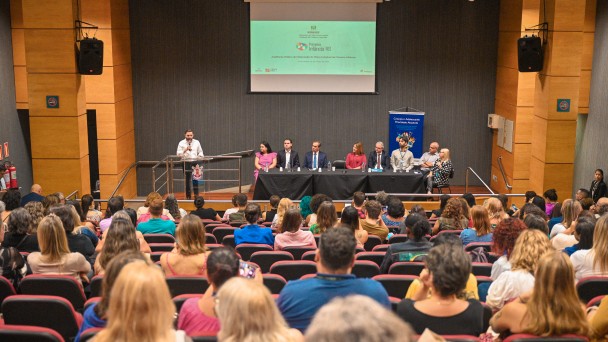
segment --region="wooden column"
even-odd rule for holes
[[[104,42],[104,63],[103,74],[98,76],[85,76],[86,84],[86,105],[88,109],[95,109],[97,116],[97,130],[101,192],[101,198],[108,198],[116,187],[121,177],[135,160],[135,152],[131,60],[128,0],[81,0],[82,20],[100,27],[95,36]],[[117,193],[129,198],[136,196],[136,173],[133,169]],[[90,30],[90,36],[95,32]]]
[[[15,32],[17,51],[20,43],[20,34],[23,33],[23,44],[25,48],[25,65],[30,122],[33,176],[35,183],[41,184],[46,193],[61,191],[67,194],[77,189],[82,193],[89,193],[89,156],[86,125],[85,91],[82,78],[77,72],[74,43],[75,37],[73,28],[76,17],[76,1],[68,0],[21,0],[21,7],[13,8],[14,19],[22,18],[22,25]],[[15,69],[20,71],[16,76],[19,108],[23,108],[24,99],[21,93],[24,89],[23,84],[23,58],[18,59]],[[47,96],[59,96],[59,108],[47,108]],[[18,5],[19,1],[14,1],[11,5]]]

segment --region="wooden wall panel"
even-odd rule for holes
[[[560,0],[558,1],[548,1],[546,13],[547,17],[547,22],[549,22],[549,29],[552,30],[557,27],[559,31],[578,31],[583,26],[585,18],[585,7],[581,6],[585,2],[580,0]]]
[[[500,2],[500,12],[499,31],[503,32],[508,31],[516,32],[520,32],[522,28],[521,26],[522,16],[523,2],[525,1],[519,0],[504,0]]]
[[[25,49],[25,29],[13,29],[11,39],[12,37],[13,57],[13,62],[14,66],[26,66]]]
[[[112,28],[115,29],[130,29],[129,13],[130,14],[129,4],[130,6],[129,0],[110,0],[111,6]]]
[[[574,174],[574,164],[546,164],[536,158],[532,158],[530,168],[530,179],[531,189],[539,193],[541,193],[550,188],[555,188],[561,198],[569,198],[572,194],[572,189],[573,183],[571,177],[564,177],[564,175],[570,175]]]
[[[126,198],[132,198],[137,196],[136,190],[137,188],[137,174],[132,170],[119,189],[116,194],[124,196]],[[120,179],[123,175],[106,175],[100,174],[100,189],[101,193],[110,194],[113,192]]]
[[[500,100],[512,105],[517,105],[517,94],[516,90],[518,86],[518,75],[519,73],[517,69],[513,69],[502,67],[498,67],[496,77],[496,99]]]
[[[526,106],[530,107],[534,106],[534,99],[536,79],[538,78],[538,73],[519,73],[517,69],[515,71],[517,74],[517,106]]]
[[[83,125],[81,120],[84,115],[80,117],[30,117],[30,131],[33,138],[31,143],[32,153],[32,158],[79,158],[88,154],[88,150],[79,148],[80,140],[80,136],[84,135],[84,139],[86,139],[86,128],[84,133],[79,132]],[[48,140],[43,137],[53,137]],[[86,117],[84,123],[86,127]],[[61,135],[56,133],[61,131]]]
[[[66,193],[76,190],[89,189],[88,181],[89,183],[88,172],[83,173],[82,169],[88,169],[88,155],[80,159],[33,159],[32,162],[34,173],[34,182],[40,184],[46,193],[51,193],[60,191]],[[82,186],[86,183],[86,187]]]
[[[504,32],[499,32],[498,37],[498,56],[497,65],[500,66],[513,69],[518,69],[518,53],[517,40],[520,38],[521,34],[519,31],[506,31]]]
[[[574,149],[576,137],[573,133],[576,132],[576,121],[548,121],[535,115],[533,121],[533,125],[535,129],[535,133],[532,139],[532,145],[538,148],[532,149],[532,154],[535,158],[548,164],[553,163],[571,163],[574,159]]]
[[[29,73],[47,72],[54,73],[75,73],[77,69],[75,54],[74,39],[74,29],[53,30],[45,29],[34,29],[36,30],[27,29],[25,32],[25,41],[27,69]]]
[[[514,160],[513,153],[509,152],[505,149],[501,148],[494,142],[492,153],[492,165],[498,168],[498,163],[497,161],[498,157],[502,157],[502,162],[506,173],[508,177],[513,177]],[[495,142],[497,137],[497,133],[495,132],[493,140]]]
[[[114,94],[116,102],[119,102],[129,98],[133,97],[132,71],[131,64],[123,64],[119,65],[114,65],[114,77],[115,81],[114,88]]]
[[[578,95],[579,91],[580,81],[579,77],[542,76],[535,79],[537,80],[534,111],[535,115],[548,119],[555,120],[576,120],[576,108],[578,108],[578,97],[573,95]],[[557,100],[561,98],[567,98],[572,95],[570,103],[571,108],[570,112],[557,112]]]
[[[520,144],[516,143],[513,147],[513,165],[514,163],[513,179],[523,179],[527,180],[529,176],[530,168],[530,163],[532,144]]]
[[[594,46],[594,42],[595,32],[585,32],[583,35],[583,54],[581,62],[581,70],[591,70],[593,59]]]
[[[101,75],[91,75],[83,76],[85,80],[86,98],[87,104],[91,104],[104,103],[109,104],[115,102],[114,89],[114,69],[111,67],[104,67]]]
[[[581,57],[580,52],[583,51],[583,32],[549,32],[549,43],[546,49],[546,56],[550,56],[550,58],[546,57],[543,74],[557,76],[579,76],[581,68]]]
[[[578,108],[578,113],[588,113],[589,107],[589,101],[591,82],[591,74],[592,74],[591,70],[581,70],[580,85],[579,95]]]
[[[541,0],[523,0],[521,16],[522,16],[521,23],[521,27],[520,31],[524,31],[526,28],[531,27],[538,24],[541,20],[540,19],[540,13],[539,9]]]
[[[495,103],[495,108],[494,113],[495,113],[510,120],[515,120],[517,113],[517,108],[515,104],[510,104],[502,100],[496,98]]]
[[[112,31],[108,29],[101,29],[96,31],[95,37],[100,40],[104,42],[103,59],[103,66],[106,67],[114,65],[113,58],[115,46],[113,39]]]
[[[22,0],[23,12],[23,26],[29,28],[42,28],[69,29],[73,29],[74,25],[74,19],[76,16],[76,10],[77,2],[72,0]]]
[[[114,104],[94,104],[97,112],[97,127],[98,139],[114,139],[127,133],[134,130],[133,109],[133,98],[129,98]]]
[[[27,109],[28,102],[28,92],[27,75],[26,66],[15,66],[14,69],[14,74],[15,94],[16,102],[25,105]]]
[[[131,50],[130,31],[127,29],[114,29],[112,30],[113,54],[113,65],[118,65],[127,64],[131,63]]]
[[[528,144],[532,142],[532,136],[535,132],[533,128],[532,123],[534,115],[533,113],[534,109],[531,107],[517,107],[517,119],[514,124],[514,135],[513,142],[516,143],[528,143]]]
[[[596,18],[596,16],[597,0],[586,0],[585,4],[586,4],[585,12],[584,31],[585,32],[595,32]]]
[[[100,170],[100,174],[117,174],[132,164],[135,160],[134,132],[132,131],[115,140],[99,140],[98,143]]]
[[[81,16],[83,21],[93,23],[101,29],[100,31],[104,29],[108,29],[112,27],[111,22],[111,8],[110,1],[90,0],[80,0]]]
[[[10,0],[10,7],[11,23],[11,27],[14,29],[20,29],[24,28],[23,23],[23,19],[22,0]]]
[[[510,193],[507,189],[503,178],[499,168],[497,166],[493,165],[492,164],[491,175],[491,179],[489,185],[495,193]],[[513,183],[513,178],[508,175],[507,174],[507,179],[510,185],[514,184]]]
[[[28,78],[29,96],[28,100],[31,111],[30,116],[76,116],[85,112],[85,106],[84,92],[80,92],[79,89],[84,86],[81,81],[81,76],[77,74],[33,74],[29,73]],[[46,108],[46,95],[59,95],[59,108],[49,109]],[[52,94],[48,89],[53,89]]]

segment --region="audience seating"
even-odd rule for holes
[[[173,243],[149,243],[150,248],[152,252],[168,252],[172,251],[175,247],[175,244]]]
[[[494,280],[489,276],[475,276],[475,277],[477,281],[478,287],[481,284],[486,283],[490,283]]]
[[[294,260],[293,256],[291,253],[283,251],[255,251],[251,256],[249,260],[259,265],[262,273],[268,273],[271,266],[274,262],[286,260],[286,261],[290,261]]]
[[[389,233],[393,233],[395,235],[400,235],[401,228],[398,226],[387,226],[388,230],[389,228]]]
[[[103,276],[101,275],[95,275],[91,280],[89,287],[90,291],[89,298],[101,296]]]
[[[465,249],[465,251],[469,252],[479,247],[483,247],[484,248],[486,252],[490,252],[493,244],[492,242],[473,242],[468,244],[464,247]]]
[[[364,250],[367,251],[372,251],[374,247],[379,245],[383,244],[383,240],[379,237],[375,235],[368,235],[368,239],[367,240],[364,244]]]
[[[100,301],[102,297],[96,296],[98,297],[92,297],[88,299],[85,303],[83,308],[83,312],[86,311],[87,308],[92,305],[99,302]]]
[[[217,244],[218,242],[216,238],[213,234],[209,233],[205,233],[205,243],[208,244]]]
[[[383,260],[386,253],[384,252],[360,252],[356,254],[355,259],[358,260],[366,260],[375,262],[378,266],[381,266]]]
[[[173,301],[175,305],[176,309],[176,312],[179,314],[180,311],[182,306],[186,300],[193,298],[198,298],[202,297],[202,294],[196,293],[193,293],[189,294],[183,294],[173,297]]]
[[[320,234],[314,234],[315,242],[316,240],[316,245],[319,246],[320,242]],[[308,229],[309,228],[305,229],[308,230]]]
[[[585,341],[585,342],[589,341],[588,337],[571,334],[558,336],[554,336],[544,337],[528,334],[514,334],[509,336],[502,341],[507,342],[543,342],[552,341],[559,342],[581,342]]]
[[[197,332],[189,336],[193,342],[216,342],[218,341],[217,337],[217,333],[213,332]]]
[[[219,227],[228,228],[233,228],[230,225],[222,223],[211,223],[209,224],[205,224],[205,229],[206,233],[212,233],[215,228]]]
[[[472,265],[472,273],[476,276],[491,276],[492,264],[490,263],[483,263],[473,262]]]
[[[167,234],[143,234],[144,238],[147,243],[174,243],[175,239],[173,235]]]
[[[209,250],[213,250],[217,248],[224,247],[224,245],[220,244],[205,244],[205,248],[206,246]]]
[[[317,274],[307,274],[303,275],[301,278],[300,276],[300,280],[310,279],[311,278],[315,278]]]
[[[218,243],[223,243],[223,238],[228,235],[233,235],[235,230],[239,228],[231,227],[215,227],[211,233],[215,236]]]
[[[315,251],[311,251],[305,252],[302,256],[302,260],[305,260],[314,261],[316,254],[316,249]]]
[[[64,298],[56,296],[36,295],[15,295],[6,299],[2,305],[3,316],[5,324],[36,326],[48,328],[54,330],[62,336],[64,340],[68,341],[75,337],[82,323],[83,318],[80,314],[76,312],[68,300]]]
[[[386,252],[388,249],[390,245],[388,244],[381,244],[373,247],[372,252]]]
[[[157,263],[155,262],[160,262],[161,256],[163,254],[168,252],[153,252],[151,253],[150,254],[150,258],[152,262]]]
[[[84,342],[88,341],[92,341],[93,337],[98,333],[104,329],[102,328],[94,327],[96,328],[90,328],[83,331],[80,335],[80,341]]]
[[[396,274],[409,275],[418,276],[424,268],[425,266],[423,262],[396,262],[391,265],[389,269],[389,274]]]
[[[436,238],[442,234],[451,234],[460,237],[462,230],[443,230],[438,233],[430,238],[430,241],[433,242]],[[429,221],[430,223],[430,220]]]
[[[601,301],[605,296],[606,295],[599,295],[601,296],[597,296],[588,301],[586,307],[587,305],[587,309],[588,308],[592,306],[599,306]]]
[[[6,278],[2,276],[0,276],[0,305],[1,305],[5,298],[10,297],[8,296],[16,295],[16,292],[11,282]],[[1,314],[1,309],[0,312]]]
[[[353,267],[351,273],[355,275],[359,278],[371,278],[375,276],[380,274],[380,268],[375,262],[366,260],[356,260]]]
[[[21,293],[25,295],[41,295],[58,296],[67,299],[71,304],[75,310],[79,311],[83,309],[86,298],[81,282],[75,279],[74,277],[66,275],[52,275],[35,274],[24,277],[22,280],[19,287]]]
[[[206,277],[200,276],[167,276],[166,281],[170,291],[172,298],[182,294],[204,294],[207,289],[209,285]]]
[[[262,251],[266,251],[269,252],[273,251],[273,247],[269,245],[265,244],[254,244],[244,243],[239,245],[235,247],[236,252],[240,254],[243,261],[249,261],[252,254],[256,252]]]
[[[316,263],[311,261],[298,260],[296,261],[280,261],[276,262],[272,265],[270,269],[270,273],[276,274],[280,275],[288,281],[293,280],[299,279],[303,275],[308,274],[312,274],[316,273]]]
[[[289,248],[284,248],[283,251],[291,253],[295,261],[296,260],[301,260],[303,254],[310,251],[314,251],[317,249],[313,247],[287,247]]]
[[[400,298],[404,298],[410,285],[414,280],[418,278],[417,276],[409,275],[383,274],[371,278],[381,283],[386,290],[389,296]]]
[[[270,274],[264,274],[263,277],[263,282],[265,286],[269,289],[272,294],[279,294],[283,288],[287,283],[287,281],[280,275],[276,274],[272,274],[268,273]]]
[[[407,234],[396,234],[390,237],[388,241],[389,244],[406,242],[408,239],[408,238]]]
[[[237,221],[235,222],[229,222],[229,225],[232,227],[237,228],[241,228],[247,225],[247,222]]]
[[[446,340],[444,341],[457,342],[475,342],[479,341],[479,337],[474,336],[470,335],[440,335]]]
[[[43,327],[19,325],[2,325],[0,328],[0,341],[27,342],[65,342],[64,338],[54,330]]]
[[[236,246],[234,235],[226,235],[222,240],[222,245],[224,245],[226,247],[230,247],[235,248]]]
[[[391,306],[391,310],[395,313],[397,313],[397,309],[399,304],[402,300],[402,298],[398,298],[390,296],[389,295],[389,299]]]
[[[581,300],[585,303],[597,296],[602,295],[608,295],[608,276],[591,276],[580,279],[576,285],[577,292]]]

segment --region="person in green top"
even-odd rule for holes
[[[176,227],[174,222],[169,220],[163,220],[161,217],[163,211],[164,205],[162,199],[156,199],[152,201],[149,207],[149,211],[151,218],[149,221],[140,223],[137,226],[137,230],[144,234],[168,234],[175,235],[175,231]]]
[[[319,207],[317,211],[317,222],[311,226],[310,231],[314,234],[320,234],[324,233],[328,229],[334,227],[338,222],[337,213],[335,207],[333,203],[329,201],[324,201]]]

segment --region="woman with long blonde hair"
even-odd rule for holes
[[[221,324],[221,328],[218,334],[218,340],[225,342],[251,342],[256,341],[279,342],[302,341],[302,334],[294,329],[290,329],[278,309],[268,289],[260,283],[240,277],[233,277],[220,288],[215,300],[215,309]],[[249,315],[241,315],[245,312],[256,313]]]
[[[554,225],[550,233],[550,237],[551,239],[557,235],[557,234],[565,232],[567,229],[572,228],[572,224],[576,221],[578,217],[583,210],[580,202],[572,199],[566,199],[562,204],[561,214],[562,212],[563,221]]]
[[[555,251],[545,254],[538,262],[535,277],[535,284],[532,292],[520,296],[493,316],[490,323],[494,332],[527,333],[544,337],[568,334],[575,334],[583,336],[587,336],[589,332],[589,326],[585,316],[584,307],[577,294],[573,277],[573,266],[568,257],[565,253]]]
[[[509,217],[504,211],[504,208],[501,201],[497,198],[491,197],[484,201],[483,206],[487,209],[491,226],[492,224],[492,229],[496,227],[502,220]]]
[[[471,218],[473,222],[473,227],[464,229],[461,233],[460,237],[464,246],[470,243],[475,242],[492,242],[492,228],[487,210],[484,206],[476,205],[471,208],[470,212]]]
[[[593,235],[593,245],[591,249],[577,251],[571,255],[571,260],[574,266],[576,281],[588,276],[604,276],[608,275],[608,215],[602,215],[596,224]]]
[[[278,233],[279,233],[283,232],[282,225],[284,215],[287,210],[293,207],[293,202],[288,198],[282,198],[279,202],[277,210],[277,213],[273,219],[271,226],[271,228],[277,228]]]
[[[209,252],[205,244],[205,230],[201,220],[197,215],[188,214],[182,218],[176,230],[176,247],[170,252],[162,254],[160,260],[162,268],[166,275],[204,275],[206,267]]]
[[[144,263],[137,262],[126,265],[121,271],[111,291],[111,296],[107,312],[108,320],[107,327],[96,336],[95,341],[130,341],[153,342],[162,341],[166,342],[185,341],[185,335],[183,331],[173,331],[173,323],[175,312],[175,306],[172,300],[162,272],[154,265],[148,265]]]
[[[71,254],[65,232],[60,218],[53,214],[42,219],[37,230],[37,236],[40,249],[40,252],[34,252],[28,255],[28,262],[34,274],[49,274],[70,275],[80,280],[88,281],[87,275],[91,269],[91,265],[82,254],[75,252]]]
[[[534,273],[538,260],[547,253],[555,251],[554,250],[547,236],[542,231],[529,229],[522,232],[517,239],[510,259],[511,269],[500,274],[497,279],[493,281],[488,290],[488,294],[485,302],[493,309],[500,309],[508,302],[522,294],[531,290],[534,286]]]

